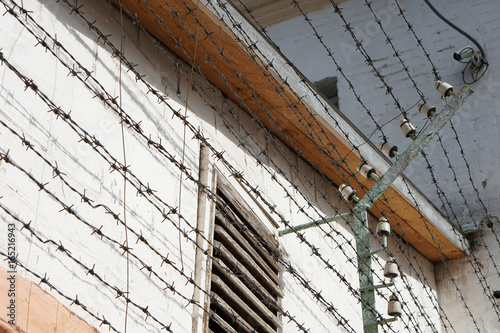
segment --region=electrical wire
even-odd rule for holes
[[[446,23],[460,33],[466,37],[476,45],[480,51],[483,58],[486,58],[486,55],[482,46],[471,36],[466,32],[456,25],[447,19],[431,4],[429,0],[424,0],[424,1],[434,13]]]
[[[471,70],[472,81],[467,81],[465,78],[465,73],[467,68],[471,66],[471,62],[472,60],[468,62],[466,66],[462,72],[462,78],[464,83],[468,84],[472,84],[476,82],[483,77],[487,70],[489,66],[488,62],[486,59],[486,54],[483,48],[479,42],[469,34],[459,27],[450,21],[445,17],[433,6],[429,0],[423,0],[433,12],[442,20],[451,27],[467,38],[476,45],[479,50],[481,54],[481,59],[477,60],[480,62],[479,69],[484,68],[481,73],[474,75],[473,71]]]

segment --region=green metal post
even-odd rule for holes
[[[370,247],[367,211],[393,182],[401,175],[403,171],[459,109],[474,92],[468,87],[464,86],[452,101],[444,107],[442,111],[435,118],[415,139],[405,152],[398,156],[397,160],[366,194],[365,196],[358,201],[353,210],[356,244],[356,248],[358,256],[358,268],[362,308],[362,316],[364,328],[364,333],[378,333],[378,325],[394,321],[396,318],[386,319],[382,318],[378,319],[375,307],[375,292],[371,264],[371,256],[380,250],[371,252]]]
[[[356,208],[357,206],[353,209],[354,221],[354,225],[356,236],[356,247],[358,258],[358,269],[362,308],[362,315],[364,330],[365,333],[378,333],[377,319],[375,307],[375,290],[370,288],[374,285],[371,264],[370,246],[369,237],[368,219],[367,210],[361,207]]]
[[[371,256],[380,252],[384,251],[387,247],[387,236],[382,236],[382,238],[383,246],[377,249],[370,252],[369,255]]]

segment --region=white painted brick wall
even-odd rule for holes
[[[265,163],[299,205],[292,204],[285,191],[251,155],[238,146],[238,140],[224,126],[221,118],[208,108],[200,96],[190,93],[188,119],[195,126],[203,129],[204,134],[235,168],[242,171],[251,184],[257,186],[282,215],[294,224],[309,222],[311,218],[333,215],[332,203],[344,211],[347,207],[338,199],[338,193],[307,165],[284,148],[289,158],[299,165],[300,172],[283,157],[281,152],[248,115],[235,107],[240,121],[226,119],[238,133],[240,139],[245,138],[244,125],[258,143],[247,143],[253,153],[259,154],[263,146],[268,148],[269,159]],[[25,136],[50,162],[55,162],[71,183],[99,203],[103,203],[122,215],[123,180],[116,172],[110,173],[109,166],[80,140],[60,119],[56,119],[30,90],[25,88],[4,66],[0,66],[0,118]],[[26,33],[10,15],[0,16],[0,47],[6,58],[35,81],[45,93],[102,142],[117,159],[122,159],[122,145],[119,119],[100,103],[47,52]],[[84,263],[95,268],[99,275],[112,285],[126,289],[126,265],[120,249],[91,235],[90,229],[75,220],[24,176],[3,162],[0,166],[0,202],[25,221],[32,221],[32,227],[43,236],[59,241]],[[94,313],[107,319],[122,332],[124,321],[124,302],[101,283],[49,246],[41,245],[25,231],[17,230],[18,259],[40,275],[47,273],[48,280],[69,296],[76,297]],[[119,63],[88,28],[60,2],[27,0],[23,3],[34,17],[89,69],[113,96],[119,95]],[[360,304],[335,273],[324,269],[324,265],[293,235],[280,239],[281,246],[294,267],[347,319],[356,332],[362,330]],[[182,153],[182,123],[139,84],[130,73],[122,73],[122,102],[125,109],[154,140],[160,138],[166,149],[179,159]],[[182,268],[180,251],[186,274],[192,276],[194,268],[194,249],[192,244],[183,240],[179,249],[179,232],[129,186],[127,190],[127,223]],[[2,128],[0,132],[0,152],[10,151],[10,156],[60,197],[97,228],[103,226],[103,232],[122,243],[125,238],[123,227],[101,208],[91,209],[63,185],[39,159],[21,145],[18,139]],[[146,37],[127,21],[124,26],[126,58],[138,65],[139,72],[147,74],[148,82],[169,96],[172,108],[183,110],[187,84],[181,79],[181,95],[177,95],[177,75],[169,59],[159,53]],[[191,332],[192,307],[178,296],[164,290],[164,286],[133,261],[130,267],[130,298],[142,306],[149,306],[149,311],[164,323],[171,323],[173,332]],[[157,191],[157,195],[175,207],[179,204],[179,169],[153,152],[125,127],[127,163],[132,171]],[[389,243],[413,292],[428,315],[427,319],[412,308],[421,331],[432,332],[427,323],[439,323],[439,315],[433,307],[436,291],[433,265],[410,246],[396,244],[392,238]],[[313,332],[343,332],[333,317],[287,273],[283,272],[283,308]],[[358,274],[334,241],[317,230],[309,230],[306,236],[356,290],[358,284]],[[89,0],[78,2],[85,5],[82,10],[118,45],[120,38],[119,12],[106,1]],[[161,266],[159,259],[129,235],[133,252],[143,258],[183,295],[190,298],[194,288],[184,278],[166,265]],[[182,183],[182,213],[189,222],[196,225],[197,187],[185,178]],[[129,308],[128,332],[158,332],[161,328],[136,308]],[[186,143],[186,165],[197,176],[199,144],[188,132]],[[346,237],[340,241],[349,257],[354,257],[351,224],[338,222],[331,225]],[[207,87],[201,78],[195,77],[206,99],[218,106],[222,103]],[[96,327],[101,324],[74,305],[72,310]],[[405,285],[399,280],[396,286],[406,302],[413,302]],[[294,324],[283,318],[285,333],[298,331]],[[386,257],[381,255],[374,268],[379,277]],[[377,305],[381,313],[386,313],[386,302],[378,298]],[[6,230],[1,228],[1,250],[5,251]],[[406,330],[402,321],[392,324],[395,330]],[[69,302],[41,285],[68,307]],[[12,221],[6,213],[0,213],[1,222]],[[370,71],[359,68],[359,81]],[[305,197],[293,191],[291,179]],[[182,63],[181,69],[188,74],[190,68]],[[299,212],[299,207],[306,207],[307,216]],[[31,274],[21,273],[38,283]],[[319,189],[314,188],[304,177],[312,181]],[[425,287],[421,281],[422,275],[427,278]],[[308,207],[308,201],[312,202],[314,209]],[[184,222],[183,228],[190,230]]]

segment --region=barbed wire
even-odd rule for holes
[[[425,57],[431,66],[435,81],[441,80],[441,77],[439,73],[437,68],[433,62],[430,56],[430,54],[425,48],[422,42],[422,39],[418,37],[414,29],[413,28],[413,24],[410,23],[407,18],[405,14],[405,10],[400,6],[399,0],[395,0],[396,5],[399,11],[398,15],[402,17],[407,26],[408,30],[417,42],[417,47],[422,51],[425,56]]]
[[[439,186],[435,177],[432,171],[432,167],[426,157],[426,161],[433,180],[433,182],[436,186],[438,190],[438,195],[442,196],[443,194],[444,196],[444,191],[440,190]],[[479,280],[484,282],[486,280],[484,276],[481,271],[474,268],[476,275],[478,275]],[[444,201],[445,200],[452,209],[451,204],[449,204],[449,200],[445,197]],[[491,302],[494,299],[490,296],[492,295],[487,295]],[[473,260],[470,260],[470,263],[474,266]],[[309,21],[306,16],[306,20],[309,24],[311,22]],[[321,40],[321,39],[318,34],[316,37]],[[446,206],[443,202],[443,205],[446,209]],[[491,255],[489,259],[493,259]],[[496,266],[493,260],[492,260],[494,265]],[[407,70],[407,67],[403,65]],[[423,48],[421,44],[419,45]],[[406,73],[409,75],[409,72]],[[425,53],[425,48],[424,51]],[[405,113],[404,111],[403,114]]]
[[[101,323],[99,327],[103,325],[108,326],[109,330],[111,330],[115,332],[119,332],[103,315],[101,316],[89,310],[88,306],[81,302],[78,298],[78,296],[73,297],[69,296],[56,286],[50,282],[46,272],[43,276],[30,269],[16,258],[9,257],[8,255],[1,251],[0,250],[0,255],[13,262],[19,267],[23,268],[24,270],[28,272],[35,277],[40,280],[39,284],[42,285],[43,284],[50,288],[51,291],[55,291],[62,297],[72,304],[69,305],[76,305],[81,308],[81,309]]]
[[[344,26],[351,36],[356,45],[356,47],[365,58],[365,62],[371,66],[376,75],[387,89],[387,93],[393,98],[396,106],[401,112],[406,119],[407,117],[406,111],[400,106],[399,102],[392,93],[392,91],[379,71],[374,65],[373,61],[364,47],[362,42],[357,37],[353,29],[342,14],[342,9],[331,0],[330,2],[344,23]],[[394,56],[399,60],[404,70],[422,99],[425,104],[425,98],[410,74],[408,67],[404,63],[397,50],[393,44],[391,39],[383,27],[380,20],[374,12],[370,2],[365,1],[366,6],[369,8],[380,28],[386,38],[386,42],[391,45],[394,52]],[[440,188],[437,180],[433,172],[433,169],[424,152],[423,156],[427,164],[427,168],[431,176],[432,182],[436,187],[438,195],[443,204],[443,208],[449,207],[453,215],[458,223],[458,219],[453,211],[453,207],[447,198],[445,192]],[[485,293],[495,309],[498,315],[495,305],[495,301],[485,277],[481,270],[476,267],[478,261],[473,254],[473,260],[469,259],[469,263],[473,266],[473,269],[484,289]],[[316,37],[327,50],[330,57],[333,56],[323,41],[322,43],[322,38],[312,24],[306,13],[301,10],[298,2],[293,1],[294,6],[298,8],[308,25],[313,29],[313,33]],[[462,155],[466,164],[469,165],[465,158],[463,149],[461,145],[455,128],[453,128],[456,135],[455,138],[458,142],[460,146]],[[495,268],[497,267],[492,256],[488,249],[490,261],[491,260]],[[438,78],[437,71],[432,63],[431,64],[437,79]],[[423,50],[427,55],[427,53],[418,39],[419,45]],[[473,181],[470,172],[470,168],[468,168],[469,172],[469,178]],[[411,26],[408,28],[412,30],[415,37],[416,35]],[[377,129],[380,127],[376,122]]]
[[[136,122],[135,123],[132,119],[126,118],[128,117],[124,115],[125,120],[120,116],[121,121],[125,122],[128,125],[135,130],[139,130],[140,132],[140,126],[139,128],[135,128],[136,124],[141,124]],[[98,98],[107,102],[106,105],[110,105],[111,107],[115,107],[112,105],[114,105],[112,97],[105,95],[101,95],[103,96]],[[164,103],[166,103],[165,96],[162,96],[158,91],[149,91],[153,93],[153,95],[157,96],[159,100],[159,102]],[[222,160],[224,160],[222,156],[223,152],[220,152],[216,150],[211,146],[211,148],[215,155],[217,159]],[[258,191],[256,187],[252,187],[251,185],[246,185],[253,189],[252,192],[262,199],[262,195],[257,195],[260,194],[259,189]],[[183,168],[183,164],[181,163],[175,163],[175,161],[170,161],[173,163],[179,168],[182,170]],[[149,189],[149,191],[153,191],[153,189],[149,188],[149,185],[143,187],[142,190],[148,192]],[[59,116],[64,117],[67,115],[69,116],[69,114],[63,113],[56,113],[54,112],[58,118]],[[194,129],[194,131],[195,137],[199,139],[197,136],[198,131],[194,128],[195,127],[191,125],[190,130]],[[124,54],[113,54],[121,60],[124,58]],[[236,173],[235,176],[237,178],[241,181],[243,177],[242,178],[241,173]],[[76,14],[82,14],[81,10],[77,7],[78,9],[73,12]],[[176,115],[179,119],[181,119],[187,126],[187,121],[180,116]],[[152,142],[151,145],[153,148],[158,149],[157,144],[156,144]],[[32,86],[31,84],[26,84],[30,81],[26,81],[25,84],[32,89],[35,90]],[[114,165],[118,168],[124,168],[122,167],[128,168],[125,166],[121,166],[117,164]],[[87,75],[88,74],[84,70],[83,75],[86,75],[88,80],[88,78],[92,75]],[[196,178],[193,175],[191,181],[197,182]],[[267,152],[264,150],[262,150],[263,155],[267,156]],[[305,207],[302,207],[303,212],[302,210],[301,212],[305,213]],[[308,208],[313,208],[308,200],[309,206]],[[131,63],[126,62],[127,65],[130,65]],[[97,143],[93,142],[92,144],[93,146]],[[260,159],[256,158],[256,161],[260,161]],[[352,246],[352,243],[348,242],[348,244]],[[227,124],[224,125],[230,126],[228,122]],[[131,69],[135,68],[131,65]],[[203,143],[204,139],[200,139]],[[232,166],[231,170],[235,170]],[[296,203],[300,208],[300,204]],[[273,205],[269,205],[269,207],[273,207]],[[154,141],[150,138],[149,136],[149,140]],[[224,161],[224,163],[229,163],[226,161]],[[174,113],[175,114],[175,110],[172,110]],[[99,35],[99,38],[101,38],[101,35]],[[247,183],[244,180],[243,183]],[[310,249],[314,249],[314,245],[313,247]],[[159,96],[157,95],[161,95],[161,97],[158,97]],[[148,141],[149,145],[150,141]],[[287,224],[285,223],[285,225],[289,225]],[[325,304],[325,306],[329,306],[327,305]],[[327,233],[326,231],[323,232]],[[310,293],[314,294],[313,292]],[[137,75],[138,71],[136,74]],[[239,175],[241,176],[236,176]]]
[[[500,319],[500,314],[496,306],[496,302],[494,298],[490,287],[487,283],[486,278],[478,264],[480,262],[472,250],[471,252],[472,260],[468,256],[468,260],[477,276],[485,294],[487,296]],[[381,30],[386,38],[386,42],[391,45],[395,56],[397,57],[420,96],[424,104],[426,100],[418,88],[416,83],[411,76],[395,48],[390,38],[384,29],[380,21],[377,17],[369,1],[365,0],[365,3],[375,17],[375,21],[379,24]],[[453,174],[453,179],[468,211],[470,217],[474,220],[473,214],[461,187],[459,183],[455,169],[452,165],[449,155],[444,146],[442,138],[439,133],[437,137],[439,144],[446,158],[449,168]],[[469,179],[475,194],[483,208],[487,217],[488,211],[480,197],[477,188],[474,183],[471,173],[470,167],[456,129],[451,119],[450,125],[455,135],[455,139],[460,148],[460,152],[468,171]],[[426,57],[432,68],[432,71],[435,76],[435,80],[440,80],[441,78],[436,68],[429,55],[404,14],[404,10],[400,7],[398,0],[395,0],[401,16],[404,20],[408,27],[408,30],[412,32],[412,36],[417,40],[417,44]],[[443,202],[443,208],[449,207],[452,214],[457,224],[460,225],[459,219],[453,210],[452,206],[445,193],[439,186],[432,167],[429,162],[425,153],[421,153],[427,162],[427,168],[431,174],[432,182],[436,186],[440,200],[445,201],[446,205]],[[478,237],[483,241],[483,245],[487,251],[488,257],[496,271],[498,276],[500,276],[500,272],[493,257],[489,248],[484,241],[482,237]],[[492,232],[500,246],[500,240],[494,229]]]
[[[407,257],[405,252],[402,248],[401,243],[397,237],[396,239],[397,243],[401,251],[405,256],[410,266],[410,269],[413,269],[417,275],[418,280],[422,282],[424,289],[427,293],[429,298],[433,304],[436,309],[439,308],[441,312],[437,312],[442,320],[445,329],[447,330],[447,326],[445,320],[449,323],[450,328],[454,330],[454,329],[446,314],[439,304],[439,303],[435,295],[430,292],[428,288],[429,288],[430,284],[425,275],[422,268],[419,264],[415,256],[412,257],[416,260],[413,261],[418,265],[418,270],[414,266],[411,259]],[[253,17],[252,12],[242,1],[239,1],[246,13],[253,19],[254,23],[258,26],[260,31],[262,31],[267,40],[278,48],[278,47],[267,34],[265,28],[261,26],[255,17]],[[396,225],[400,224],[398,217],[395,212],[391,210]],[[391,208],[386,198],[384,196],[383,199],[387,204],[389,208]],[[320,170],[314,170],[316,171],[326,178],[321,172]],[[322,39],[317,35],[316,37],[322,42]],[[404,233],[400,236],[404,239],[405,237]],[[343,75],[342,69],[338,68],[338,69]],[[389,253],[390,256],[394,256],[395,254]],[[417,307],[421,308],[420,306],[417,301]],[[311,181],[308,185],[314,185]],[[403,280],[406,277],[402,274]],[[349,88],[354,88],[351,84]],[[334,55],[329,53],[330,57]],[[411,287],[407,289],[411,291]],[[386,125],[385,123],[381,128]],[[415,296],[414,299],[418,299]],[[433,326],[432,322],[430,326]],[[360,104],[362,102],[359,100]],[[420,274],[418,271],[420,269]],[[423,276],[423,281],[421,276]],[[425,318],[425,312],[424,315]]]
[[[428,168],[432,178],[432,182],[436,185],[438,193],[438,195],[440,198],[444,197],[444,199],[448,204],[448,205],[452,210],[451,204],[449,204],[449,200],[446,197],[445,193],[441,190],[435,177],[432,170],[432,167],[426,157],[425,154],[423,154],[426,161],[428,165]],[[484,275],[481,271],[475,268],[472,260],[468,260],[472,265],[474,268],[474,271],[478,277],[481,282],[482,285],[486,280],[486,279]],[[311,20],[308,19],[306,14],[305,13],[301,11],[301,12],[304,16],[305,19],[308,23],[313,29],[315,33],[315,35],[321,42],[322,40],[321,38],[311,23]],[[411,76],[408,70],[407,66],[404,65],[401,58],[399,58],[403,66],[407,73],[410,77],[411,79]],[[490,300],[490,301],[494,301],[491,295],[487,295]],[[423,44],[422,46],[420,42],[419,44],[426,54],[425,48],[424,50],[423,48]],[[370,64],[370,59],[367,55],[366,59]],[[416,89],[418,89],[414,80],[411,81],[414,83]],[[405,117],[406,117],[405,111],[403,109],[402,112]],[[327,49],[329,55],[332,56],[331,52]],[[296,2],[294,4],[295,6],[300,8]],[[390,43],[390,39],[386,33],[386,36]],[[395,100],[395,104],[398,105],[397,100]],[[378,76],[382,81],[383,77]],[[443,201],[443,206],[446,207],[445,203]],[[340,10],[338,9],[340,8],[336,7],[336,11]],[[345,27],[349,30],[350,28],[349,26]],[[493,259],[491,255],[489,259]],[[356,41],[355,36],[353,39]],[[248,9],[247,12],[251,12]],[[332,3],[334,6],[336,5]],[[435,70],[433,71],[437,73]],[[493,264],[496,266],[494,262]],[[472,318],[473,320],[474,322],[474,318]],[[377,73],[376,69],[375,70]],[[424,101],[425,103],[425,98]],[[463,154],[463,149],[462,152]]]
[[[21,230],[27,230],[30,234],[31,237],[33,237],[43,244],[49,244],[54,246],[56,250],[63,253],[75,263],[79,265],[84,270],[86,275],[90,275],[97,279],[101,283],[116,293],[116,298],[123,298],[125,302],[130,304],[142,311],[146,316],[146,321],[149,316],[156,322],[169,332],[173,332],[170,327],[171,323],[167,325],[163,324],[161,321],[151,314],[147,306],[142,306],[138,304],[129,297],[127,295],[128,293],[113,285],[108,282],[100,275],[98,273],[95,268],[95,264],[91,267],[85,264],[79,259],[72,255],[72,251],[66,246],[63,245],[61,241],[58,242],[49,238],[42,238],[31,225],[31,222],[25,222],[16,216],[3,205],[0,202],[0,208],[11,217],[22,225]],[[129,251],[126,244],[123,244],[113,239],[113,243],[118,244],[125,253]],[[112,239],[103,233],[99,236],[108,240]],[[8,158],[7,160],[9,164],[14,163]]]
[[[0,59],[12,70],[14,71],[23,82],[33,89],[42,100],[52,107],[49,112],[55,113],[56,117],[61,119],[68,123],[73,130],[76,131],[83,142],[91,146],[102,157],[109,163],[111,172],[117,171],[123,175],[136,189],[138,193],[145,197],[146,195],[155,196],[154,191],[149,185],[145,185],[130,171],[129,167],[118,162],[116,158],[112,157],[99,140],[95,136],[91,135],[87,132],[73,120],[69,114],[64,112],[61,108],[57,107],[49,100],[45,94],[41,93],[36,84],[30,79],[23,75],[4,58],[0,54]],[[158,201],[169,208],[167,212],[149,199],[147,200],[154,205],[157,210],[161,212],[163,217],[171,221],[173,225],[177,227],[184,237],[196,243],[187,236],[188,232],[176,226],[175,221],[171,220],[170,214],[179,216],[185,222],[190,226],[191,230],[201,235],[208,241],[202,233],[187,222],[179,213],[176,208],[167,204],[157,197]],[[104,206],[107,212],[112,215],[114,219],[124,224],[119,218],[119,214],[112,212],[108,207]],[[80,193],[83,201],[89,203],[90,199],[84,194]],[[57,167],[52,166],[55,174],[61,177],[61,173]],[[178,162],[177,164],[178,168],[186,172],[187,168],[182,167]],[[133,232],[140,240],[142,237],[131,229],[127,228],[128,230]],[[300,328],[305,330],[301,324],[290,318]],[[28,141],[22,142],[30,147],[32,146]],[[153,146],[153,142],[149,139],[148,144]],[[290,317],[287,313],[282,312],[283,315]],[[192,176],[191,180],[197,181]],[[203,254],[207,255],[206,249]],[[127,117],[124,113],[122,117]],[[177,271],[183,271],[178,268]],[[161,144],[158,144],[161,149]],[[209,196],[212,193],[208,192]],[[199,184],[200,187],[204,185]],[[207,190],[205,185],[205,192]],[[344,319],[343,321],[348,322]],[[102,151],[97,150],[102,149]],[[137,183],[132,182],[137,181]]]
[[[422,40],[417,35],[412,25],[408,20],[405,14],[405,10],[400,6],[399,0],[394,0],[399,11],[398,15],[402,17],[408,28],[408,30],[416,41],[419,48],[425,56],[426,59],[432,68],[432,72],[436,81],[441,79],[439,72],[432,60],[430,54],[423,45]],[[488,210],[481,198],[472,176],[470,166],[468,161],[460,139],[453,121],[451,119],[449,123],[454,133],[454,139],[459,147],[459,151],[466,166],[469,180],[473,188],[474,193],[485,213],[485,217],[489,216]],[[455,182],[467,208],[471,213],[472,211],[465,197],[462,197],[463,191],[458,182],[458,179],[455,170],[450,164],[448,153],[444,147],[441,135],[438,133],[438,141],[446,157],[449,167],[453,174],[454,182]],[[500,240],[494,229],[491,231],[500,247]],[[492,263],[497,271],[496,264],[492,259]]]
[[[140,76],[139,74],[138,76]],[[314,251],[314,248],[313,249]]]
[[[491,289],[487,282],[487,278],[482,272],[478,259],[473,251],[471,251],[471,258],[467,258],[472,267],[474,272],[478,278],[479,282],[483,289],[484,294],[487,296],[500,319],[500,314],[496,306],[496,301],[493,296]],[[420,96],[424,104],[426,100],[416,83],[413,79],[395,47],[372,8],[371,2],[365,0],[365,4],[369,8],[380,28],[386,38],[386,42],[391,45],[394,52],[394,56],[397,57],[412,83],[415,89]],[[438,192],[438,196],[443,203],[443,208],[449,207],[450,211],[459,226],[460,222],[454,211],[452,206],[445,193],[440,187],[434,174],[433,169],[425,153],[421,152],[426,161],[432,180],[435,185]],[[438,141],[448,163],[448,167],[453,173],[454,182],[457,186],[459,192],[469,213],[470,217],[474,220],[473,214],[461,187],[458,182],[457,175],[455,169],[452,165],[442,140],[441,135],[438,134]],[[440,79],[438,72],[415,32],[409,24],[409,30],[411,30],[413,36],[417,39],[417,43],[420,47],[433,68],[433,72],[436,80]],[[455,134],[455,139],[460,147],[461,154],[466,165],[469,166],[462,146],[456,130],[451,119],[450,124]],[[481,237],[478,238],[483,241],[483,245],[487,251],[488,257],[496,271],[499,277],[500,273],[489,248]],[[482,204],[487,217],[489,215],[479,196],[479,194],[470,173],[470,168],[468,167],[469,179],[479,200]],[[398,7],[400,10],[400,14],[408,25],[408,22],[398,3]],[[498,237],[493,230],[498,243]]]
[[[465,298],[448,266],[448,265],[444,257],[442,256],[441,261],[451,280],[459,296],[459,297],[467,311],[477,331],[480,332],[480,330],[477,324],[477,321],[472,312],[465,299]],[[421,220],[424,224],[426,229],[438,246],[440,246],[438,242],[435,240],[434,236],[430,230],[426,221],[419,209],[419,211]],[[407,183],[404,182],[410,196],[417,208],[419,205],[414,196]]]
[[[346,29],[355,43],[357,48],[364,57],[366,62],[372,69],[383,85],[387,88],[388,84],[383,76],[375,66],[373,61],[366,50],[363,46],[363,41],[358,39],[354,30],[350,25],[346,24],[347,21],[342,13],[342,9],[332,1],[330,1],[335,10],[342,20]],[[385,30],[381,21],[373,9],[371,2],[365,1],[365,5],[369,8],[385,38],[387,43],[391,45],[394,55],[399,61],[404,71],[412,83],[423,103],[425,103],[425,97],[410,73],[409,68],[404,62],[399,52],[394,45],[391,38]],[[431,164],[425,153],[421,153],[427,165],[427,169],[431,178],[431,182],[436,188],[437,194],[442,203],[442,207],[446,212],[448,206],[452,211],[452,215],[456,216],[446,194],[441,188],[435,175]],[[338,68],[337,62],[321,36],[319,34],[312,22],[301,8],[300,4],[296,1],[293,2],[294,7],[298,8],[304,19],[313,31],[313,35],[317,38],[330,57]],[[407,111],[401,107],[399,102],[392,93],[392,89],[388,89],[385,93],[391,96],[397,108],[404,117],[407,118]],[[374,122],[377,129],[382,133],[384,142],[386,142],[387,137],[378,123]],[[358,104],[362,102],[358,98]],[[342,71],[342,76],[345,77],[345,75]],[[375,120],[370,115],[370,119]]]
[[[472,176],[470,165],[468,161],[455,126],[453,120],[450,120],[449,124],[454,134],[454,139],[459,147],[460,154],[467,169],[468,177],[473,189],[473,191],[485,214],[486,218],[490,216],[487,208],[480,196],[478,189]],[[395,0],[400,15],[405,22],[414,39],[417,41],[417,45],[424,55],[427,61],[430,65],[436,81],[441,79],[439,72],[432,60],[429,53],[423,45],[422,40],[418,37],[411,24],[406,17],[405,10],[400,6],[399,0]],[[472,211],[468,203],[464,196],[462,196],[463,191],[458,182],[458,179],[456,173],[449,160],[448,153],[444,147],[441,135],[438,132],[438,141],[446,157],[449,167],[453,174],[454,182],[455,182],[467,208],[471,213]],[[495,231],[492,227],[491,231],[500,247],[500,239]],[[497,266],[492,257],[493,256],[488,255],[496,271],[498,272]]]
[[[200,235],[213,246],[200,230],[191,226],[188,221],[183,218],[175,208],[171,208],[167,213],[149,198],[156,196],[155,190],[148,186],[143,185],[128,167],[121,164],[113,157],[109,154],[103,145],[98,139],[84,131],[70,116],[61,109],[57,108],[58,112],[56,116],[61,119],[70,123],[73,130],[77,129],[84,132],[85,134],[78,133],[79,137],[84,136],[88,140],[80,140],[91,146],[104,160],[110,164],[110,172],[118,171],[134,186],[139,194],[144,197],[161,213],[164,220],[168,220],[181,232],[184,237],[202,250],[205,255],[211,258],[212,261],[217,259],[210,256],[208,252],[200,247],[197,242],[188,236],[189,231],[182,230],[169,215],[176,215],[183,219],[190,227],[192,231]],[[115,220],[123,225],[137,237],[144,242],[148,244],[142,235],[138,233],[125,224],[119,217],[119,215],[103,204],[94,205],[90,203],[94,201],[83,193],[76,191],[74,187],[68,185],[69,188],[78,193],[82,201],[89,204],[94,208],[103,207]],[[33,81],[18,73],[22,78],[23,81],[28,80],[31,88],[36,87],[37,94],[46,97],[38,88],[38,87]],[[41,190],[48,191],[43,184],[21,168],[30,179],[35,182]],[[287,312],[281,311],[282,315],[295,322],[298,327],[305,331],[308,331]],[[16,134],[26,147],[33,150],[33,145],[21,135]],[[58,167],[50,164],[53,169],[54,175],[62,179],[64,173],[60,171]],[[321,301],[326,304],[330,303],[323,299],[320,292],[315,291],[314,295],[316,299]],[[0,154],[3,160],[11,164],[13,163],[7,154]],[[66,210],[71,214],[76,214],[69,205],[63,204],[64,210]],[[104,232],[94,226],[93,231],[97,234],[102,237]],[[1,54],[0,59],[3,59],[3,63],[13,67],[11,69],[18,72]],[[344,317],[339,316],[338,322],[347,324],[347,321]],[[330,304],[327,309],[329,312],[337,310]],[[156,249],[154,252],[168,262],[168,258],[163,257]],[[182,269],[176,268],[176,271],[181,273],[187,278]],[[46,163],[50,163],[38,152],[39,157],[43,158]],[[167,205],[162,199],[156,197],[161,203]],[[308,290],[312,291],[316,290],[310,285]],[[132,254],[136,261],[140,259]],[[206,293],[204,289],[198,286],[198,288]],[[103,149],[104,153],[98,150],[97,148]],[[356,332],[351,327],[350,332]],[[143,267],[150,267],[144,263]],[[131,253],[129,248],[126,252]],[[60,199],[54,198],[57,202]],[[68,184],[64,180],[63,184]],[[108,236],[108,240],[113,241]],[[124,244],[119,244],[122,248]],[[5,126],[2,120],[1,124]],[[139,182],[139,186],[135,183]]]
[[[448,153],[443,146],[443,152],[448,164],[448,168],[451,170],[453,177],[453,182],[455,183],[458,192],[462,198],[465,204],[466,209],[471,220],[471,221],[476,222],[474,216],[472,209],[470,206],[462,188],[459,184],[457,174],[455,170],[450,163],[450,158]],[[478,237],[486,251],[489,258],[498,276],[500,277],[500,273],[499,268],[495,261],[494,257],[485,241],[484,241],[483,237]],[[492,233],[495,237],[499,245],[500,243],[497,234],[492,227]],[[443,143],[441,137],[438,137],[438,141],[441,146]],[[486,214],[485,219],[489,218],[487,209],[485,212]],[[473,259],[477,262],[476,258]]]
[[[169,283],[154,270],[152,265],[148,265],[144,260],[134,253],[133,249],[109,236],[102,230],[102,226],[98,228],[81,217],[72,207],[65,203],[53,193],[47,189],[48,182],[43,184],[39,181],[31,174],[19,165],[7,154],[0,153],[0,161],[4,161],[23,173],[41,189],[64,208],[58,212],[67,212],[76,217],[77,220],[81,222],[92,230],[91,234],[102,240],[104,239],[115,246],[117,250],[123,251],[121,255],[127,253],[137,261],[139,270],[144,270],[145,274],[156,278],[165,285],[165,290],[172,291],[174,295],[178,295],[188,304],[193,304],[201,308],[212,317],[210,311],[191,298],[182,294],[175,287],[174,283]],[[107,214],[111,215],[114,219],[137,237],[136,244],[139,240],[154,252],[161,260],[161,266],[165,263],[171,267],[191,284],[209,296],[211,295],[205,289],[194,282],[193,278],[185,273],[183,268],[176,267],[174,262],[168,258],[168,254],[165,256],[152,246],[148,240],[143,236],[142,232],[138,233],[128,225],[115,213],[107,206],[101,203],[97,204],[92,204],[93,200],[88,197],[77,190],[63,177],[64,173],[57,168],[53,178],[58,177],[65,185],[78,195],[82,197],[81,201],[90,205],[93,209],[104,208]],[[117,293],[118,297],[123,297],[127,303],[131,304],[145,314],[146,318],[150,317],[165,329],[171,332],[170,323],[167,327],[149,312],[149,306],[144,307],[139,305],[126,296],[126,292],[123,291],[104,280],[94,270],[95,264],[91,269],[78,260],[75,262],[86,270],[86,275],[90,274],[94,276],[102,283]],[[26,229],[41,242],[45,244],[50,243],[57,246],[57,250],[65,252],[72,259],[77,259],[71,256],[71,251],[67,250],[61,243],[54,240],[43,240],[34,230],[31,226],[31,222],[27,223],[23,221],[12,213],[0,203],[0,208],[17,221],[23,224],[21,230]],[[293,318],[289,313],[285,311],[273,300],[266,298],[266,304],[270,304],[283,315],[293,320]],[[23,136],[23,144],[36,153],[41,158],[43,158]],[[252,291],[260,294],[258,287],[253,281],[249,280],[252,284]],[[195,241],[186,234],[185,237],[205,252]],[[236,315],[232,319],[246,325],[245,322]],[[207,254],[213,261],[219,262],[220,260]],[[299,327],[305,332],[309,331],[299,324]],[[233,271],[226,269],[227,273],[237,274]],[[46,163],[50,162],[44,159]],[[219,323],[214,316],[217,323]]]
[[[115,163],[112,164],[112,169],[114,170],[119,169],[123,170],[124,166],[118,167],[116,164],[116,159],[111,159],[115,161]],[[31,84],[33,83],[31,81],[30,86],[32,89],[36,90],[38,89],[33,89],[37,86]],[[26,80],[26,78],[23,78],[24,83],[25,82],[27,82],[30,80]],[[65,116],[64,118],[66,119],[70,118]],[[85,73],[88,73],[88,71],[85,71]],[[90,135],[85,136],[87,137]],[[85,140],[84,141],[85,143]]]

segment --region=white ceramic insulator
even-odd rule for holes
[[[343,184],[339,187],[339,191],[340,191],[343,198],[347,201],[352,201],[354,196],[357,194],[356,190],[355,190],[351,187],[345,184]]]
[[[393,146],[391,145],[387,142],[383,142],[379,143],[379,149],[381,149],[383,153],[387,155],[388,157],[393,158],[394,156],[394,152],[397,152],[398,150],[397,146]]]
[[[371,174],[376,172],[375,168],[366,163],[361,163],[360,165],[359,163],[357,170],[358,168],[359,173],[366,178],[370,178]]]
[[[384,276],[387,278],[395,278],[399,276],[398,267],[397,263],[393,261],[389,261],[385,264],[384,269]]]
[[[438,91],[439,93],[445,97],[446,97],[450,96],[453,92],[453,87],[449,84],[445,82],[439,80],[435,82],[435,87]]]
[[[410,123],[408,119],[403,119],[399,121],[399,125],[403,134],[405,137],[409,137],[416,132],[416,128]]]
[[[391,295],[389,298],[388,309],[388,315],[395,317],[400,316],[402,313],[402,306],[398,299],[395,295]]]
[[[378,222],[376,227],[376,231],[377,235],[382,236],[387,236],[390,234],[391,230],[390,224],[386,218],[385,217],[381,217]]]
[[[421,114],[428,118],[430,118],[434,115],[436,114],[436,109],[434,106],[430,106],[426,104],[419,104],[418,103],[417,108]]]

